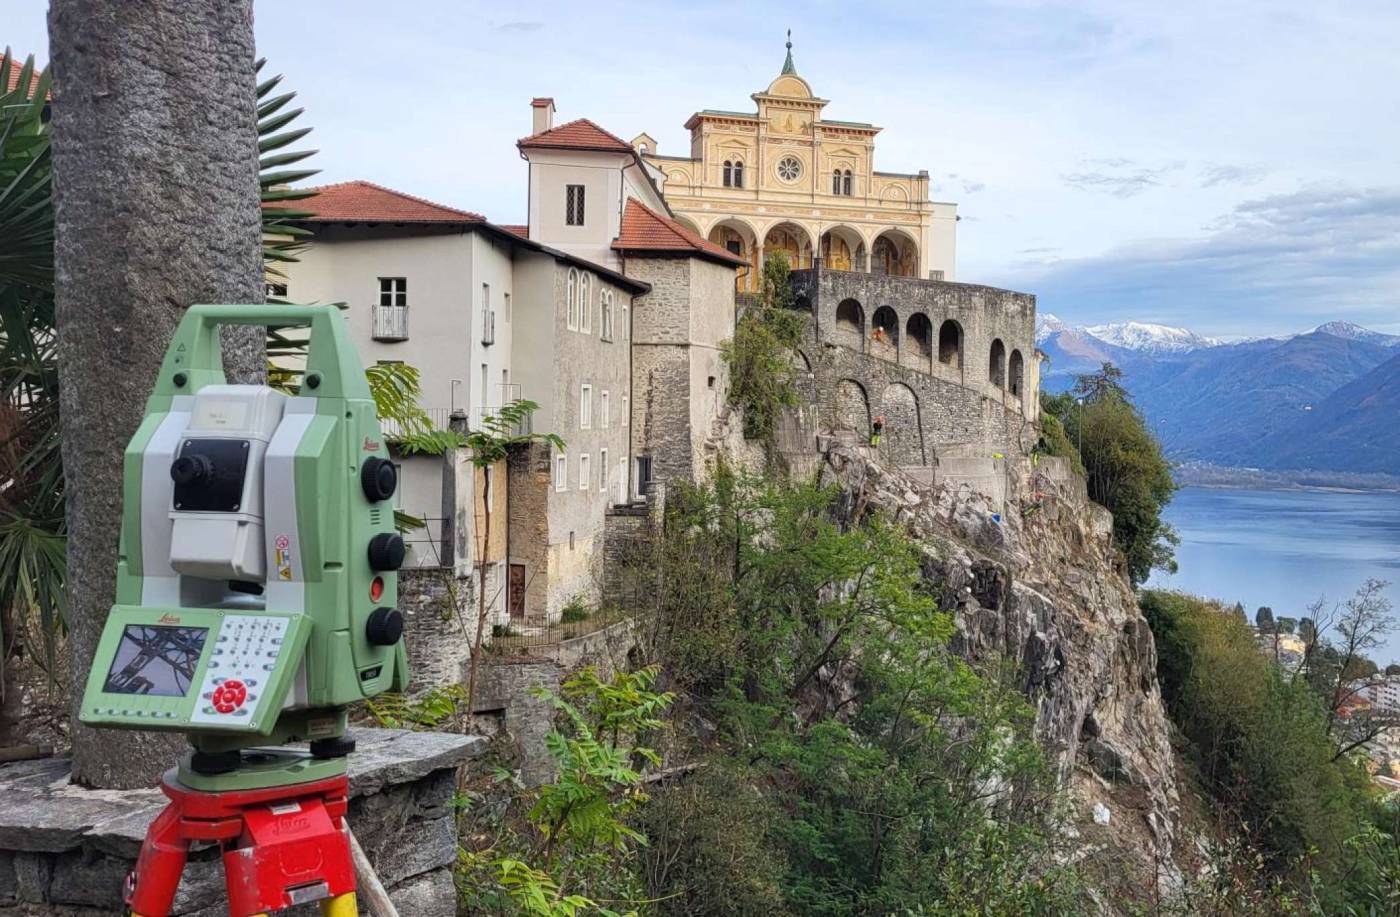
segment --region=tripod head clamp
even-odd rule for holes
[[[391,501],[398,482],[364,374],[343,318],[333,306],[197,305],[190,308],[173,335],[141,424],[125,450],[117,593],[87,679],[79,720],[92,726],[186,732],[198,750],[214,753],[299,740],[334,739],[344,734],[346,706],[407,683],[408,671],[395,573],[405,556]],[[309,329],[304,381],[296,396],[264,386],[226,384],[218,331],[225,324]]]

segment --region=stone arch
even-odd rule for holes
[[[840,379],[836,387],[836,403],[834,415],[836,429],[854,432],[862,443],[868,442],[871,431],[869,401],[864,387],[857,381],[850,379]]]
[[[838,303],[835,315],[835,325],[832,337],[834,342],[858,351],[864,352],[865,320],[863,308],[857,300],[849,298]]]
[[[781,253],[787,257],[790,268],[795,270],[812,268],[813,242],[810,232],[800,224],[785,220],[768,229],[764,236],[763,247],[765,258],[770,254]]]
[[[896,466],[927,466],[927,461],[924,446],[918,397],[910,387],[902,383],[891,383],[883,391],[880,404],[880,414],[884,419],[880,448],[881,457]]]
[[[823,267],[833,270],[865,272],[866,268],[865,246],[859,232],[852,228],[844,225],[831,227],[821,235],[821,252]]]
[[[1004,388],[1006,383],[1006,353],[1004,343],[999,339],[994,339],[990,349],[988,369],[988,378],[991,383],[1000,388]]]
[[[900,342],[900,328],[898,316],[892,307],[886,305],[878,307],[872,316],[869,351],[873,355],[892,361],[898,361]]]
[[[666,180],[667,190],[674,194],[683,194],[687,195],[691,193],[691,179],[688,173],[678,169],[666,173]]]
[[[719,221],[712,227],[706,237],[711,242],[731,252],[744,260],[746,264],[736,272],[736,289],[742,292],[756,292],[758,277],[758,258],[757,233],[751,225],[741,219],[727,218]]]
[[[909,235],[901,230],[891,228],[883,231],[876,237],[871,249],[871,273],[908,277],[916,277],[918,273],[918,262],[919,258],[917,244]]]
[[[898,184],[888,184],[881,190],[881,201],[889,203],[907,203],[910,199],[908,192],[904,187]]]
[[[940,324],[938,344],[938,359],[940,363],[956,369],[963,369],[963,332],[959,322],[949,319]]]
[[[1010,357],[1008,370],[1009,390],[1012,395],[1018,398],[1024,398],[1024,360],[1019,349],[1013,349]]]
[[[790,363],[793,369],[799,373],[810,374],[812,371],[810,359],[807,356],[801,349],[793,349],[790,355]]]
[[[677,213],[674,217],[675,221],[698,235],[703,235],[698,226],[691,218]]]
[[[900,354],[901,364],[926,372],[930,369],[933,350],[932,325],[927,315],[921,312],[915,312],[907,321]]]

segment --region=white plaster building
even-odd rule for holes
[[[735,256],[675,222],[655,183],[656,174],[630,145],[584,118],[554,128],[552,99],[532,101],[535,132],[517,144],[529,167],[528,225],[497,226],[482,216],[360,181],[324,187],[305,204],[315,235],[299,262],[288,265],[288,299],[305,302],[344,302],[354,339],[367,362],[405,362],[421,371],[422,405],[437,426],[479,427],[484,416],[515,398],[537,402],[532,430],[559,435],[566,447],[532,446],[493,471],[491,549],[486,572],[496,620],[536,624],[556,619],[565,603],[599,600],[608,509],[639,497],[645,480],[698,473],[702,443],[720,409],[726,385],[718,345],[733,329]],[[463,575],[472,570],[484,517],[475,502],[484,480],[463,453],[443,457],[403,456],[399,508],[429,521],[428,529],[411,537],[410,565],[450,564]],[[633,435],[639,404],[632,328],[645,329],[642,387],[647,410],[640,436]]]
[[[287,266],[287,299],[298,302],[342,303],[360,355],[367,363],[402,362],[419,369],[422,391],[420,403],[436,426],[446,429],[454,412],[473,422],[511,398],[510,361],[514,276],[512,251],[520,241],[477,214],[440,205],[361,180],[323,187],[305,206],[315,214],[304,222],[316,235],[298,261]],[[427,529],[409,534],[409,566],[470,562],[452,549],[452,509],[443,505],[442,458],[400,455],[401,483],[396,500],[400,509],[427,522]],[[470,524],[460,534],[470,539]]]

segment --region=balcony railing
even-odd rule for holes
[[[372,338],[377,341],[388,342],[404,341],[408,339],[408,306],[389,306],[375,305],[373,312]]]
[[[423,411],[431,427],[436,430],[448,430],[451,412],[449,408],[424,408]],[[386,438],[392,441],[403,439],[406,432],[398,422],[392,419],[385,418],[381,420],[381,428]]]
[[[499,407],[484,406],[474,408],[469,416],[470,429],[479,430],[484,428],[486,417],[496,417],[500,411]],[[532,432],[532,414],[526,414],[511,430],[501,431],[510,436],[524,436]]]

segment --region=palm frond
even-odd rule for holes
[[[50,137],[45,112],[50,84],[49,70],[38,70],[31,56],[21,68],[13,90],[0,81],[0,621],[4,622],[0,664],[22,655],[54,676],[57,641],[65,626],[66,542],[65,502],[61,459],[53,291],[53,221],[51,183]],[[0,58],[0,74],[9,74],[14,66],[8,49]]]

